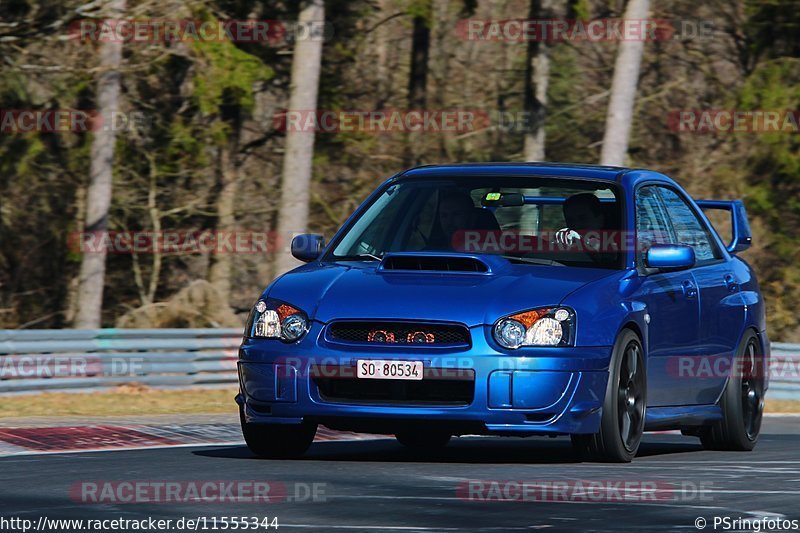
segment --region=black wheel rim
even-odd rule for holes
[[[747,346],[743,355],[742,367],[741,392],[742,420],[747,438],[753,441],[758,434],[763,411],[763,373],[761,362],[755,341],[751,339]]]
[[[617,392],[618,400],[618,421],[621,440],[627,451],[632,452],[638,445],[641,438],[644,419],[644,395],[645,391],[644,382],[644,372],[641,361],[641,351],[638,343],[632,342],[627,345],[621,362]]]

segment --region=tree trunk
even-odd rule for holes
[[[112,126],[114,114],[119,109],[120,76],[119,68],[122,55],[122,42],[111,40],[100,45],[100,72],[97,89],[97,110],[103,121],[102,125],[94,134],[90,152],[90,180],[87,192],[85,228],[85,232],[105,232],[108,228],[108,215],[112,194],[112,177],[115,135]],[[87,251],[83,253],[80,268],[77,311],[74,323],[75,328],[101,328],[102,305],[107,251],[101,246],[99,250]],[[109,0],[106,17],[113,19],[121,19],[125,12],[126,0]]]
[[[524,138],[524,157],[526,161],[543,161],[545,157],[545,125],[548,87],[550,72],[550,61],[547,41],[528,40],[525,85],[525,109],[527,121],[527,128]],[[552,6],[552,0],[530,0],[529,19],[534,20],[553,19]]]
[[[624,165],[627,154],[634,106],[639,75],[644,46],[644,40],[640,39],[621,41],[615,65],[601,157],[601,164],[620,166]],[[647,18],[649,13],[649,0],[629,0],[625,13],[624,18],[634,20],[643,20]]]
[[[426,90],[427,85],[428,63],[430,43],[430,34],[429,21],[425,16],[417,15],[413,20],[412,50],[411,55],[410,76],[408,90],[408,101],[410,109],[420,109],[425,107],[427,99]]]
[[[274,273],[280,275],[300,264],[288,253],[288,244],[294,234],[306,232],[308,219],[314,139],[315,135],[313,131],[290,131],[286,132],[286,149],[283,163],[281,201],[278,224],[278,238],[284,245],[276,257]],[[322,51],[322,40],[313,39],[296,41],[292,65],[289,110],[312,113],[316,111]],[[299,16],[300,25],[324,22],[324,0],[307,0],[302,4]]]
[[[412,46],[408,90],[408,110],[424,110],[427,104],[427,81],[430,44],[430,25],[432,7],[431,0],[422,0],[417,7],[418,12],[413,16]],[[425,132],[416,131],[410,133],[406,140],[406,148],[404,156],[404,162],[406,166],[414,166],[420,164],[420,139]]]
[[[235,247],[236,238],[230,234],[235,230],[236,223],[235,216],[235,209],[237,185],[237,170],[233,143],[227,143],[220,148],[218,173],[219,190],[216,202],[217,214],[216,230],[218,239],[229,238]],[[212,263],[209,274],[209,282],[217,289],[225,304],[228,303],[231,290],[232,269],[233,265],[232,254],[225,246],[211,257]]]

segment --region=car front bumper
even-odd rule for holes
[[[471,328],[471,348],[457,350],[429,347],[340,346],[326,343],[321,334],[322,325],[316,323],[300,343],[289,345],[270,339],[246,339],[240,348],[238,365],[240,389],[237,399],[248,423],[298,424],[304,422],[320,423],[338,429],[392,433],[402,427],[429,425],[439,428],[447,426],[455,434],[470,433],[531,435],[540,434],[582,434],[598,432],[612,347],[532,348],[504,352],[488,344],[484,326]],[[425,373],[422,381],[404,382],[360,379],[356,377],[356,361],[364,359],[422,361]],[[454,390],[454,397],[447,397],[448,390]],[[368,396],[361,395],[367,385]]]

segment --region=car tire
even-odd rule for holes
[[[246,422],[243,410],[240,406],[240,419],[243,436],[248,447],[253,453],[262,458],[277,459],[296,458],[302,456],[309,448],[315,437],[317,426],[310,424],[255,424]]]
[[[633,331],[626,329],[619,336],[614,346],[609,369],[609,376],[603,405],[599,432],[592,435],[570,435],[573,446],[593,459],[605,462],[630,462],[637,453],[643,433],[645,420],[647,383],[642,344],[638,336]]]
[[[700,438],[704,448],[710,450],[749,451],[754,448],[758,440],[763,415],[764,393],[764,367],[763,354],[756,334],[751,330],[744,337],[738,347],[731,374],[719,402],[723,419],[701,430]]]
[[[431,450],[443,448],[448,444],[452,436],[451,434],[446,432],[426,431],[402,431],[394,435],[399,443],[410,449],[417,450]]]

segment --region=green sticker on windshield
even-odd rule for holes
[[[495,201],[500,200],[501,196],[501,193],[495,193],[487,193],[486,198],[485,196],[486,201]]]

